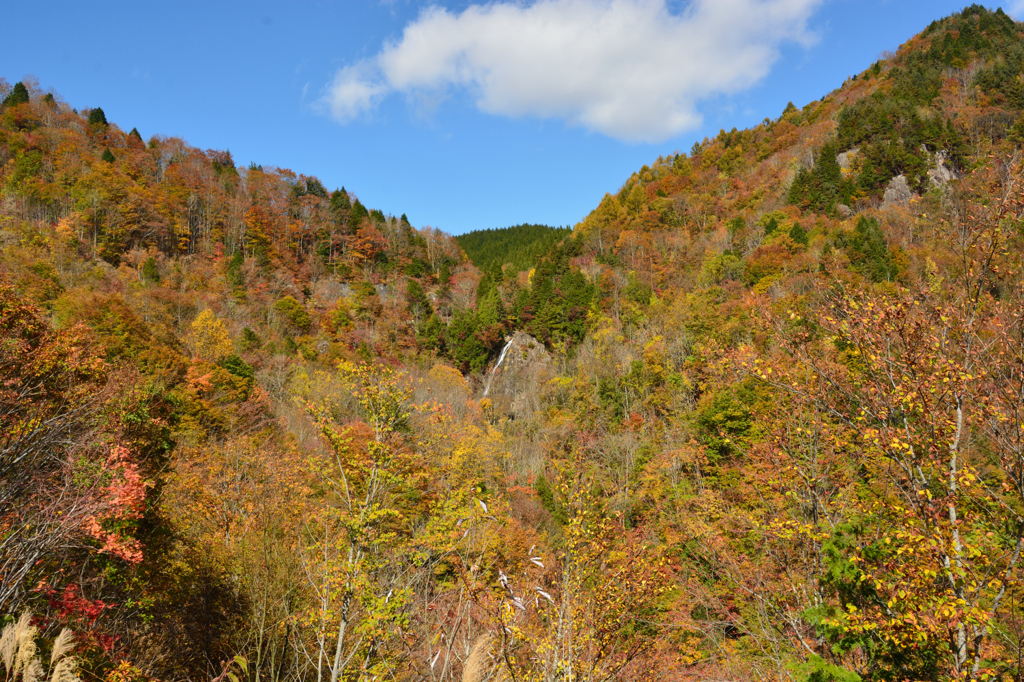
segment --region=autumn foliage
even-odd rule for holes
[[[286,169],[236,164],[229,152],[195,149],[179,139],[126,134],[97,107],[79,112],[29,79],[0,88],[0,607],[35,656],[73,633],[76,675],[103,680],[537,680],[792,680],[799,681],[1018,680],[1024,633],[1021,551],[1024,546],[1024,220],[1022,143],[1024,31],[1002,12],[974,6],[938,22],[825,97],[747,130],[725,132],[642,167],[569,232],[528,226],[465,237],[475,265],[453,237],[363,205],[355,194]],[[526,379],[488,393],[515,362]]]

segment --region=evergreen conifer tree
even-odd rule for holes
[[[96,107],[90,111],[88,122],[90,126],[98,126],[107,127],[108,123],[102,108]]]
[[[158,267],[154,257],[150,256],[145,261],[142,267],[141,274],[143,282],[147,284],[159,283],[160,277]]]
[[[352,204],[349,219],[349,225],[354,230],[358,228],[364,219],[369,217],[369,212],[361,203],[357,198]]]
[[[101,157],[102,160],[108,163],[115,163],[116,159],[112,152],[106,147]]]
[[[226,272],[226,278],[230,286],[235,290],[244,288],[244,276],[243,274],[244,258],[242,251],[238,250],[228,262]]]
[[[315,178],[307,178],[305,185],[305,194],[312,195],[325,200],[328,196],[326,189],[318,179],[314,177]]]
[[[862,216],[858,221],[848,249],[848,255],[853,268],[867,278],[874,282],[892,281],[899,273],[898,265],[893,258],[884,235],[876,219]]]
[[[14,86],[2,103],[6,106],[15,106],[21,104],[28,103],[30,100],[29,94],[25,85],[19,81]]]
[[[349,214],[351,210],[351,202],[346,190],[343,187],[331,193],[329,202],[331,218],[334,223],[339,226],[345,224],[348,220]]]
[[[788,234],[793,241],[804,246],[808,245],[809,241],[808,235],[806,231],[799,223],[795,223],[790,229]]]
[[[419,282],[415,279],[410,278],[407,283],[406,293],[406,297],[407,306],[409,311],[418,323],[434,312],[429,299]]]

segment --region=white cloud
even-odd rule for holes
[[[700,125],[697,102],[716,95],[738,92],[755,84],[767,74],[779,55],[779,45],[791,40],[808,46],[813,40],[806,23],[821,0],[693,0],[683,12],[672,12],[663,0],[539,0],[530,5],[508,2],[474,5],[457,14],[436,6],[426,10],[404,29],[401,39],[387,43],[376,57],[339,70],[324,99],[334,117],[343,122],[372,109],[387,92],[435,96],[461,87],[473,93],[481,111],[508,116],[556,117],[615,138],[631,141],[659,141]]]
[[[389,89],[385,84],[374,80],[374,74],[371,64],[366,61],[355,65],[342,68],[337,73],[323,100],[332,115],[337,121],[346,122],[356,117],[362,112],[373,108]]]

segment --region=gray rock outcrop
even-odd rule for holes
[[[955,169],[949,162],[949,157],[945,150],[939,150],[934,155],[935,166],[927,172],[933,186],[942,187],[952,180],[961,178],[962,174]]]
[[[492,408],[495,413],[517,419],[525,418],[540,409],[540,388],[552,377],[554,366],[553,360],[541,342],[524,332],[516,331],[507,341],[498,360],[486,379],[484,397],[492,401]]]
[[[887,208],[897,206],[908,206],[913,195],[904,175],[900,174],[891,179],[884,193],[882,207]]]
[[[852,167],[852,160],[856,157],[859,152],[859,148],[854,148],[837,155],[836,160],[842,171],[849,172]]]

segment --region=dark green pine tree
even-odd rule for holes
[[[795,223],[790,229],[788,234],[793,241],[799,244],[806,246],[809,244],[809,239],[806,231],[799,223]]]
[[[88,122],[90,126],[98,126],[107,127],[108,123],[104,111],[99,106],[90,111]]]
[[[307,178],[305,185],[305,194],[315,196],[322,199],[326,199],[328,196],[326,189],[323,185],[317,178],[313,177],[314,178]]]
[[[244,258],[242,251],[238,250],[228,262],[225,273],[228,284],[235,290],[239,290],[244,288],[244,276],[243,272]]]
[[[14,86],[3,102],[4,106],[15,106],[26,103],[30,101],[29,93],[25,85],[19,81]]]
[[[405,296],[408,310],[416,321],[418,325],[428,317],[433,314],[433,308],[421,284],[415,279],[410,278],[407,283],[406,293]]]
[[[159,283],[160,277],[158,267],[154,257],[150,256],[145,261],[142,266],[141,275],[143,282],[147,284],[154,284]]]
[[[893,281],[899,273],[899,268],[890,251],[885,236],[876,219],[862,216],[858,221],[847,251],[852,268],[873,282]]]
[[[140,134],[137,129],[138,128],[133,127],[129,133],[129,137],[132,138],[141,143],[142,139]]]
[[[445,343],[446,335],[446,328],[444,324],[435,314],[431,314],[417,333],[417,340],[421,348],[437,352],[442,354],[446,352],[446,347]]]
[[[478,336],[479,323],[473,311],[459,310],[455,315],[448,327],[445,337],[445,344],[449,356],[462,372],[476,372],[481,370],[486,366],[489,355],[488,350]]]
[[[489,328],[504,322],[506,317],[506,311],[498,288],[492,285],[481,298],[478,294],[477,307],[477,315],[480,325],[485,328]]]
[[[351,209],[351,202],[347,192],[343,187],[331,193],[330,198],[330,210],[331,218],[335,224],[342,225],[347,223]]]
[[[116,159],[112,152],[106,147],[101,157],[102,160],[108,163],[115,163]]]
[[[834,142],[828,142],[822,149],[812,169],[801,169],[792,183],[787,198],[787,203],[799,206],[804,209],[825,213],[833,213],[839,203],[847,203],[851,200],[855,187],[853,182],[844,178],[836,156],[836,147]]]
[[[357,198],[352,204],[349,220],[350,227],[354,230],[358,228],[362,223],[363,220],[369,217],[370,213],[361,203]]]
[[[436,293],[438,301],[449,301],[451,296],[451,281],[452,277],[450,267],[448,262],[442,262],[437,277],[439,287]]]

